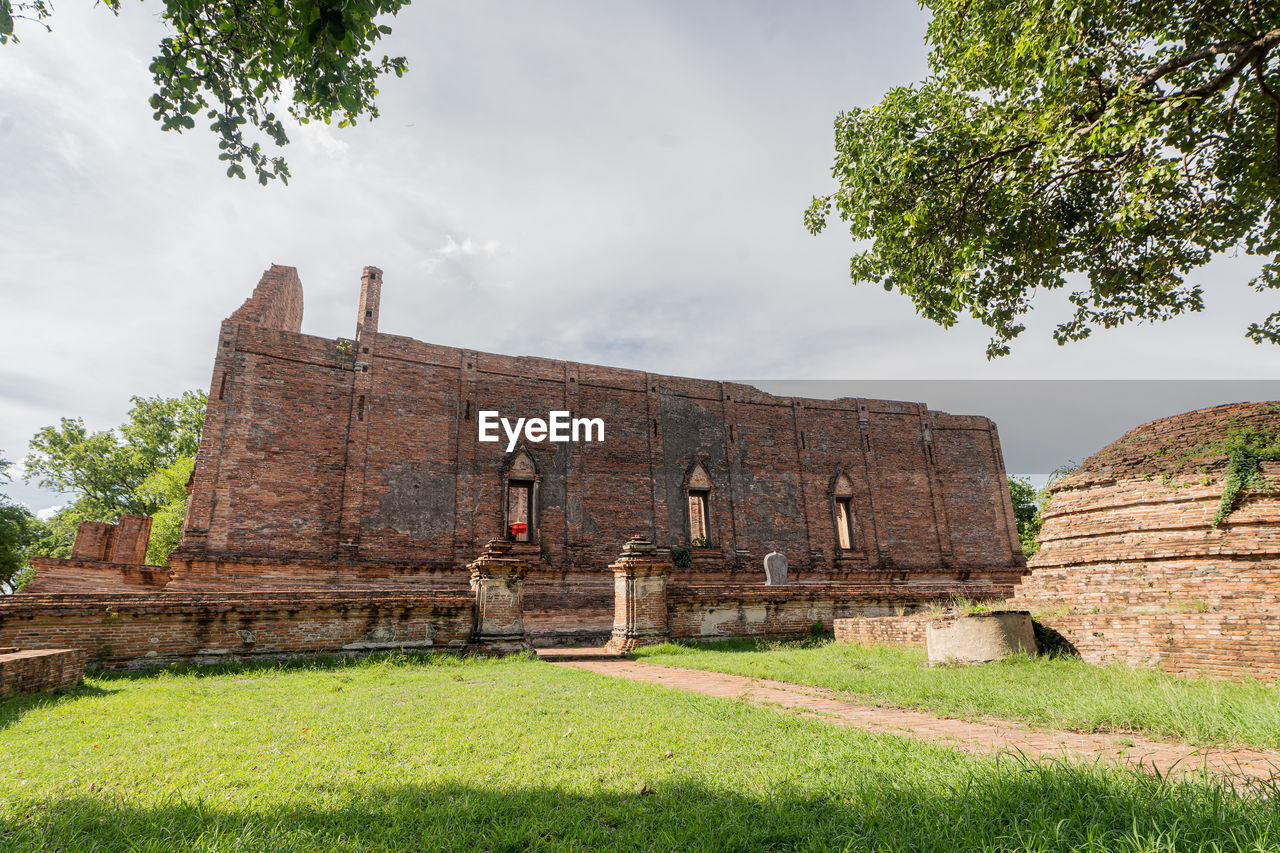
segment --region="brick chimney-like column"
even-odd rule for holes
[[[373,364],[378,325],[382,271],[376,267],[368,266],[363,270],[356,334],[347,437],[343,492],[339,528],[338,556],[342,561],[354,563],[360,560],[361,519],[363,508],[368,425],[373,416]]]
[[[468,565],[471,586],[475,594],[475,617],[471,641],[476,650],[490,654],[509,654],[532,648],[523,625],[523,584],[528,565],[524,559],[510,555],[512,543],[497,539],[489,541],[479,558]]]
[[[615,612],[612,636],[606,647],[611,652],[624,653],[640,646],[663,642],[669,635],[667,606],[665,591],[667,574],[669,569],[668,560],[658,555],[655,545],[647,537],[636,535],[626,542],[617,561],[610,565],[614,574],[615,596]]]

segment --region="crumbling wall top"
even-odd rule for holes
[[[273,265],[264,272],[252,295],[230,318],[235,322],[256,324],[267,328],[300,333],[303,313],[303,291],[296,267]]]

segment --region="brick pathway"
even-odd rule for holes
[[[543,658],[557,664],[628,679],[682,689],[707,695],[742,699],[764,705],[773,706],[840,725],[875,732],[915,737],[974,752],[1020,752],[1030,757],[1057,756],[1105,760],[1157,769],[1162,773],[1195,772],[1203,767],[1214,773],[1253,779],[1280,777],[1280,751],[1208,749],[1151,740],[1136,735],[1090,734],[1031,728],[1007,721],[989,720],[970,722],[940,717],[924,711],[881,707],[837,699],[830,690],[720,673],[654,665],[608,655],[600,651],[574,649],[571,654],[556,650],[539,651]]]

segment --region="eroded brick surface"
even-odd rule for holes
[[[82,679],[86,662],[86,655],[84,649],[32,649],[24,650],[0,648],[0,699],[19,694],[51,691],[78,683]]]

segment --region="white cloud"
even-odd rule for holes
[[[1266,377],[1280,375],[1280,348],[1254,346],[1242,338],[1244,326],[1273,310],[1271,295],[1246,291],[1250,262],[1220,259],[1204,275],[1208,311],[1170,324],[1109,331],[1062,350],[1048,339],[1064,300],[1047,297],[1011,357],[991,364],[982,355],[987,335],[971,321],[947,331],[915,316],[906,298],[848,282],[849,239],[838,227],[816,239],[803,230],[802,214],[812,194],[829,190],[833,119],[842,109],[875,103],[888,88],[925,76],[924,12],[908,3],[707,4],[606,4],[575,0],[522,5],[480,0],[469,4],[414,3],[395,18],[384,51],[409,57],[409,75],[381,83],[379,119],[342,130],[316,123],[291,129],[289,186],[228,180],[210,132],[162,133],[151,116],[148,62],[164,26],[144,9],[57,8],[54,31],[0,48],[0,149],[12,163],[0,201],[0,306],[14,359],[0,379],[0,448],[19,458],[33,432],[65,415],[82,415],[92,430],[121,423],[131,394],[170,394],[208,385],[218,323],[239,305],[270,262],[298,265],[306,291],[305,332],[331,336],[352,333],[361,266],[374,263],[386,271],[381,328],[438,343],[700,376],[734,378]],[[60,499],[23,495],[35,507]]]
[[[468,237],[459,244],[451,234],[445,234],[446,241],[444,246],[438,250],[438,254],[446,258],[458,256],[465,256],[469,257],[480,256],[494,257],[502,250],[502,245],[499,240],[474,241]]]
[[[39,510],[35,513],[36,517],[43,521],[48,521],[61,510],[64,508],[64,505],[54,505],[56,506],[47,507]]]

